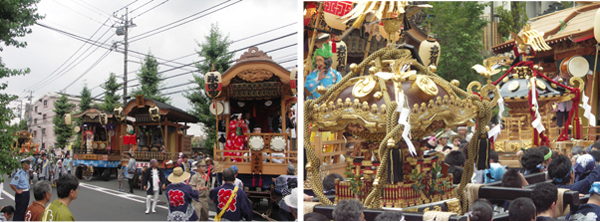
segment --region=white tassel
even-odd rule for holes
[[[590,98],[586,96],[585,93],[582,93],[582,107],[584,110],[584,117],[586,117],[589,121],[589,125],[596,127],[596,122],[597,121],[595,115],[591,113],[591,107],[588,103],[589,99]]]
[[[410,114],[410,109],[406,108],[405,105],[405,97],[403,93],[404,92],[399,92],[398,95],[397,99],[398,103],[398,107],[397,111],[399,111],[400,115],[398,120],[398,124],[405,126],[402,133],[402,137],[406,143],[410,152],[411,156],[415,156],[417,155],[416,150],[413,144],[412,143],[410,136],[410,131],[411,127],[409,123],[408,122],[408,118]]]
[[[530,124],[539,132],[537,133],[541,133],[546,130],[545,129],[545,128],[541,122],[541,116],[539,112],[539,109],[536,96],[536,86],[535,81],[532,81],[531,88],[532,86],[532,103],[534,106],[536,110],[535,113],[535,115],[536,119]]]

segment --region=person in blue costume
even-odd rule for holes
[[[341,80],[342,76],[339,72],[331,67],[333,63],[332,59],[333,55],[331,47],[328,43],[324,43],[322,48],[316,49],[313,55],[312,60],[313,71],[307,75],[305,82],[306,95],[308,95],[308,99],[318,99],[321,95],[317,92],[317,88],[320,86],[326,87],[324,88],[329,89],[334,85]]]
[[[600,182],[594,182],[591,187],[590,192],[589,190],[590,196],[588,202],[579,206],[577,211],[571,213],[565,217],[565,221],[566,220],[574,221],[572,220],[581,221],[600,221],[600,217],[597,215],[600,215]]]
[[[574,183],[575,176],[572,164],[568,157],[564,156],[559,156],[551,161],[548,167],[548,177],[552,179],[552,183],[556,185],[558,189],[559,188],[564,188],[569,189],[573,191],[577,191],[582,194],[588,194],[593,183],[600,180],[600,167],[597,167],[584,179]]]

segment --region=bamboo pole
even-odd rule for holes
[[[317,11],[317,18],[315,23],[315,27],[313,33],[312,38],[308,40],[312,40],[310,43],[309,48],[309,52],[305,63],[305,67],[307,67],[311,67],[312,55],[314,47],[316,40],[316,35],[318,31],[318,25],[320,22],[320,16],[319,16],[323,11],[323,3],[321,3],[318,8]],[[306,69],[306,68],[304,70],[304,80],[309,73],[310,73],[311,69],[311,68]]]

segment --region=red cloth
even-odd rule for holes
[[[237,135],[237,128],[241,126],[241,133],[246,132],[247,127],[244,121],[235,119],[230,121],[229,126],[229,132],[227,136],[227,142],[226,140],[225,150],[246,150],[247,136],[243,135]],[[242,154],[238,152],[225,152],[224,155],[227,156],[242,156]],[[232,162],[242,162],[242,158],[234,158]]]
[[[124,145],[137,145],[137,140],[135,135],[126,135],[124,136],[123,137],[123,141]]]

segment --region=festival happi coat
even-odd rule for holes
[[[468,203],[464,190],[473,173],[475,166],[479,169],[489,168],[489,156],[490,144],[487,127],[477,127],[469,146],[469,155],[460,185],[453,190],[451,184],[452,178],[438,162],[438,156],[424,156],[420,139],[439,129],[467,125],[472,126],[471,119],[475,119],[477,123],[487,124],[492,116],[492,108],[496,106],[500,97],[499,90],[493,85],[489,74],[483,74],[487,81],[483,86],[478,82],[472,82],[466,91],[458,87],[458,80],[447,81],[435,74],[437,68],[433,65],[425,66],[416,53],[395,43],[395,38],[389,34],[387,46],[374,52],[359,64],[350,64],[350,72],[328,90],[321,86],[317,91],[321,96],[314,100],[306,100],[305,105],[304,146],[309,162],[306,167],[313,190],[321,203],[327,205],[334,204],[324,195],[320,175],[322,158],[315,154],[317,147],[313,148],[309,140],[309,124],[316,131],[348,132],[375,148],[356,156],[346,157],[346,161],[351,163],[352,173],[358,176],[361,183],[357,188],[350,181],[336,182],[336,193],[335,202],[345,199],[359,199],[366,207],[377,209],[384,207],[404,207],[446,200],[456,197],[462,200],[462,205],[457,199],[447,200],[448,209],[458,213],[467,210]],[[366,16],[372,9],[375,13],[374,19],[380,19],[387,33],[396,33],[406,22],[406,18],[427,5],[414,6],[400,0],[390,2],[359,2],[352,11],[341,18],[356,19],[353,26],[360,27]],[[358,76],[366,65],[372,65],[366,76]],[[365,153],[375,156],[367,159]],[[376,166],[376,170],[371,170],[372,166]]]

